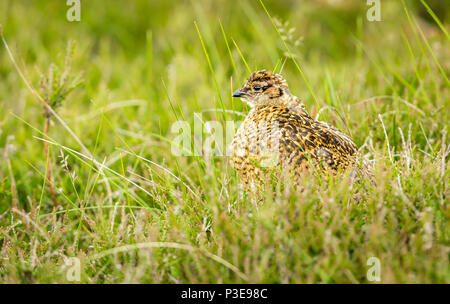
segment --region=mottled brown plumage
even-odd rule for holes
[[[286,82],[282,76],[268,71],[259,71],[252,74],[243,86],[233,94],[233,97],[239,97],[253,107],[238,130],[233,140],[233,153],[232,162],[246,187],[260,185],[275,171],[267,169],[279,168],[293,173],[295,181],[307,170],[313,169],[323,173],[327,172],[333,174],[351,167],[354,168],[359,156],[357,148],[352,139],[341,131],[327,123],[315,120],[307,112],[304,105],[299,98],[291,94]]]

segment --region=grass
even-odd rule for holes
[[[432,1],[382,1],[381,22],[367,22],[365,4],[354,1],[330,4],[325,1],[242,1],[231,4],[227,1],[137,1],[107,5],[98,1],[82,2],[81,22],[67,22],[65,3],[0,1],[0,22],[5,43],[0,46],[0,153],[3,157],[0,166],[0,281],[6,283],[69,283],[68,258],[80,258],[81,283],[368,283],[369,257],[379,258],[381,283],[450,283],[449,250],[449,114],[450,110],[448,9],[436,9]],[[351,187],[347,173],[334,179],[305,175],[303,193],[273,182],[264,194],[264,201],[257,205],[240,189],[239,181],[226,156],[177,156],[169,152],[176,135],[170,130],[176,120],[186,120],[193,131],[195,118],[205,122],[239,121],[249,108],[230,97],[234,89],[238,88],[251,71],[262,68],[281,71],[295,94],[302,97],[309,112],[351,134],[363,154],[374,163],[375,185],[364,183]],[[203,138],[209,136],[203,126]]]

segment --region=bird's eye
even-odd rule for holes
[[[261,86],[257,85],[256,85],[253,87],[254,91],[259,91],[263,88]]]

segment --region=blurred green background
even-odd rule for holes
[[[240,51],[251,69],[272,69],[286,59],[287,51],[258,1],[136,1],[108,3],[100,1],[81,1],[81,22],[68,22],[65,16],[69,7],[62,1],[17,1],[5,0],[0,3],[0,18],[4,33],[20,63],[26,70],[33,84],[38,87],[40,76],[52,62],[63,62],[67,43],[72,40],[77,43],[72,73],[84,75],[84,88],[61,110],[70,120],[117,100],[142,99],[149,103],[137,112],[135,107],[123,112],[124,118],[150,124],[165,134],[173,118],[163,81],[181,97],[179,104],[186,114],[205,107],[212,107],[218,100],[211,74],[194,22],[196,22],[203,37],[226,108],[242,109],[230,98],[231,84],[235,89],[249,74],[240,57]],[[381,22],[368,22],[366,12],[369,7],[364,1],[284,1],[267,1],[266,5],[271,15],[275,18],[293,53],[313,87],[313,91],[328,90],[327,85],[333,85],[344,103],[356,102],[355,98],[396,93],[402,94],[406,86],[405,81],[411,83],[415,77],[403,36],[409,37],[413,50],[420,52],[400,1],[381,1]],[[37,103],[25,93],[4,49],[0,52],[0,95],[3,120],[10,120],[9,111],[34,121],[40,117]],[[443,35],[420,1],[407,1],[409,9],[415,13],[441,65],[448,73],[449,51],[442,39]],[[292,61],[287,59],[283,72],[294,93],[302,97],[308,105],[313,105],[313,100]],[[428,1],[444,24],[447,24],[449,7],[444,1]],[[335,99],[328,94],[317,94],[320,100]],[[351,77],[356,77],[362,82],[356,87]],[[230,60],[227,43],[234,62]],[[3,134],[0,143],[6,142]]]

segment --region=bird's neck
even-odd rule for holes
[[[293,110],[294,111],[299,112],[306,113],[305,105],[301,100],[301,99],[296,96],[289,93],[290,94],[285,94],[277,98],[272,98],[270,99],[265,102],[258,104],[258,107],[277,106],[284,108],[288,108]]]

